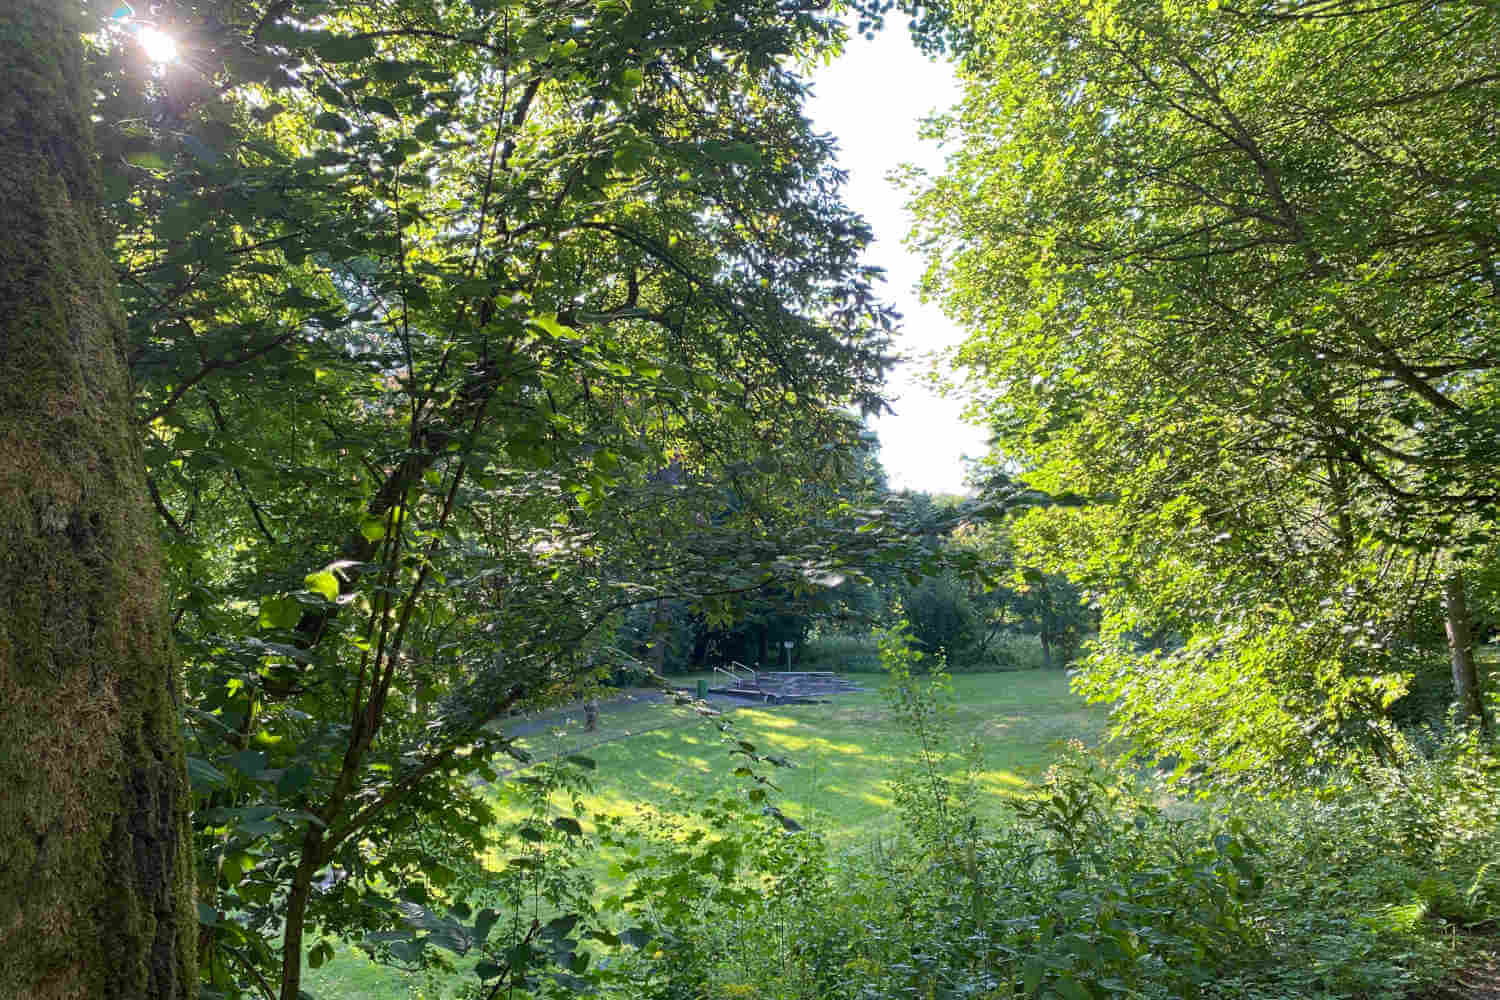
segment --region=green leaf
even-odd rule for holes
[[[560,323],[555,314],[537,314],[530,317],[530,322],[558,339],[575,340],[583,336],[578,330]]]
[[[722,158],[727,162],[751,166],[758,166],[762,161],[761,153],[753,146],[742,142],[729,144],[722,152]]]
[[[1026,960],[1023,967],[1023,992],[1029,996],[1036,996],[1044,977],[1046,969],[1046,965],[1040,958],[1032,957]]]
[[[364,99],[361,103],[362,109],[368,112],[379,114],[392,119],[399,119],[400,115],[397,109],[389,100],[376,96],[371,96]]]
[[[533,954],[530,945],[524,941],[515,945],[506,951],[506,958],[514,975],[525,971],[531,965]]]
[[[490,933],[500,916],[499,912],[492,908],[487,908],[480,911],[474,925],[473,935],[476,943],[481,945],[487,940]]]
[[[343,63],[355,61],[373,56],[376,50],[372,40],[344,36],[332,38],[316,46],[315,50],[319,56],[331,63]]]
[[[593,759],[589,757],[580,755],[570,755],[564,759],[567,762],[583,769],[592,771],[597,769],[597,762]]]
[[[394,941],[389,944],[389,949],[394,956],[403,962],[410,964],[415,964],[420,961],[424,949],[422,941],[407,939]]]
[[[265,770],[268,758],[264,752],[246,749],[238,752],[229,758],[229,762],[238,772],[247,777],[253,778]]]
[[[334,957],[334,947],[332,942],[325,939],[319,942],[309,953],[309,964],[314,968],[318,968]]]
[[[235,824],[236,833],[253,840],[263,837],[272,836],[281,832],[282,828],[281,824],[270,818],[262,818],[258,819],[244,819]]]
[[[349,123],[341,116],[333,112],[323,112],[316,117],[313,122],[313,127],[319,130],[340,133],[347,133],[350,129]]]
[[[228,784],[228,777],[206,761],[196,757],[188,756],[187,761],[187,771],[192,785],[196,788],[206,788],[221,787]]]
[[[367,68],[371,76],[378,80],[388,83],[394,83],[407,80],[412,74],[412,63],[398,61],[382,61]]]
[[[161,154],[154,151],[142,151],[133,153],[127,153],[125,157],[126,161],[133,165],[144,169],[161,171],[169,169],[170,165]]]
[[[635,926],[620,933],[619,939],[622,943],[637,949],[642,949],[652,940],[653,936],[649,930],[642,926]]]
[[[647,147],[635,143],[631,143],[621,147],[615,151],[612,158],[615,169],[625,174],[636,173],[645,163],[649,152]]]
[[[549,920],[543,930],[543,937],[552,940],[556,940],[566,937],[577,924],[580,918],[578,914],[566,914]]]
[[[383,518],[367,517],[361,521],[359,529],[361,534],[367,541],[374,542],[382,541],[386,534],[385,522]]]
[[[305,762],[298,762],[283,773],[277,784],[277,791],[279,795],[290,796],[300,791],[309,784],[315,775],[314,769]]]
[[[1065,972],[1054,982],[1053,987],[1065,1000],[1091,1000],[1091,992]]]
[[[235,885],[242,879],[245,873],[254,867],[255,863],[254,857],[245,851],[235,851],[225,856],[220,865],[220,874],[228,884]]]
[[[339,594],[339,583],[337,578],[331,571],[323,570],[305,576],[304,581],[306,589],[317,593],[330,602],[336,601]]]
[[[183,146],[201,163],[214,167],[223,161],[223,155],[209,146],[197,137],[186,133],[182,138]]]

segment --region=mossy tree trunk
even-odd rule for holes
[[[123,353],[124,324],[101,232],[90,138],[89,99],[74,4],[57,0],[0,0],[0,999],[123,998],[175,1000],[196,994],[186,781],[179,725],[178,691],[162,597],[161,571]]]
[[[1491,727],[1485,709],[1473,649],[1472,629],[1462,574],[1456,569],[1445,579],[1444,592],[1445,633],[1447,638],[1455,696],[1461,717],[1472,724],[1477,724],[1487,733]]]

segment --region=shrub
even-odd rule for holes
[[[1010,632],[994,637],[985,647],[982,653],[978,651],[977,644],[949,655],[949,669],[954,673],[989,672],[1044,669],[1046,660],[1039,637],[1035,635]]]
[[[903,593],[901,603],[914,640],[927,655],[949,655],[965,649],[974,641],[979,624],[977,612],[961,584],[947,576],[930,576]]]
[[[820,634],[809,640],[803,647],[800,664],[805,670],[832,670],[851,673],[874,673],[883,671],[875,638],[867,633],[858,635],[833,633],[829,634]]]
[[[1500,911],[1500,753],[1469,732],[1417,742],[1390,728],[1382,762],[1354,761],[1319,787],[1267,801],[1227,798],[1168,809],[1129,772],[1107,766],[1074,743],[1030,796],[1013,800],[1004,822],[982,822],[976,811],[978,752],[952,741],[942,660],[925,657],[901,624],[879,636],[890,709],[917,735],[918,752],[892,768],[889,791],[902,819],[899,835],[839,857],[777,810],[763,764],[787,764],[731,737],[744,787],[705,801],[691,824],[648,812],[633,824],[595,819],[616,860],[616,893],[594,912],[565,872],[544,877],[522,863],[532,856],[567,866],[574,838],[538,791],[527,855],[511,862],[517,891],[535,877],[547,900],[574,907],[582,922],[533,955],[507,938],[491,963],[550,961],[553,977],[527,980],[538,995],[561,995],[584,975],[578,959],[584,938],[606,945],[605,963],[587,969],[590,989],[619,1000],[699,1000],[751,996],[773,1000],[906,1000],[917,997],[1135,998],[1397,1000],[1434,981],[1455,958],[1442,930],[1495,926]],[[501,909],[526,905],[526,892],[484,900]]]
[[[949,746],[943,724],[941,675],[912,678],[909,660],[917,653],[899,628],[882,638],[887,662],[893,669],[892,708],[919,732],[922,751],[892,777],[904,831],[896,840],[834,859],[808,831],[760,833],[745,873],[756,890],[736,896],[732,909],[705,908],[675,932],[695,940],[694,995],[807,1000],[891,1000],[921,996],[1130,997],[1264,1000],[1294,996],[1396,1000],[1435,980],[1453,958],[1441,939],[1444,925],[1474,926],[1500,919],[1500,758],[1470,737],[1449,741],[1430,757],[1394,740],[1388,763],[1351,769],[1344,781],[1275,801],[1221,801],[1173,817],[1128,775],[1108,768],[1076,746],[1051,771],[1035,796],[1015,801],[1008,824],[979,823],[964,793],[973,759]]]

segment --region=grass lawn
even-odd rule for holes
[[[886,779],[894,762],[911,758],[916,740],[893,719],[877,688],[882,677],[862,678],[871,691],[841,696],[825,705],[743,707],[731,715],[738,736],[754,744],[760,752],[789,757],[796,767],[767,769],[780,790],[773,800],[789,816],[826,837],[835,849],[855,849],[895,826]],[[584,733],[582,710],[561,711],[527,723],[523,745],[538,757],[579,752],[597,761],[593,792],[583,799],[590,812],[627,816],[646,806],[663,811],[688,810],[702,796],[737,780],[731,773],[743,757],[732,755],[715,727],[689,709],[667,704],[657,695],[603,705],[597,732]],[[1039,778],[1068,739],[1096,744],[1104,732],[1104,711],[1084,705],[1068,689],[1066,676],[1056,670],[960,675],[953,679],[955,700],[951,729],[961,742],[973,734],[985,748],[985,766],[980,781],[994,803]],[[354,948],[341,948],[336,958],[317,971],[307,970],[306,988],[321,1000],[430,1000],[439,996],[420,981],[374,965]],[[497,805],[505,809],[503,790],[496,789]]]
[[[915,750],[915,738],[892,719],[880,693],[874,689],[819,705],[757,706],[738,709],[731,717],[739,736],[754,744],[760,752],[786,756],[797,766],[770,774],[781,790],[774,798],[786,814],[827,837],[834,846],[853,846],[893,822],[885,780],[895,762],[909,758]],[[554,747],[584,753],[599,762],[595,792],[584,800],[591,811],[626,815],[645,803],[659,809],[685,806],[728,781],[737,761],[714,727],[688,716],[671,725],[651,720],[672,717],[672,708],[642,704],[627,708],[623,719],[610,720],[610,710],[601,713],[599,734],[579,734],[565,728],[562,736],[531,746],[538,753]],[[995,794],[1013,793],[1041,775],[1056,756],[1059,743],[1072,738],[1095,744],[1103,731],[1104,713],[1079,703],[1062,673],[1037,671],[955,676],[953,732],[962,740],[975,735],[985,748],[984,790]],[[615,728],[633,730],[635,735],[588,745],[587,735],[602,737]]]

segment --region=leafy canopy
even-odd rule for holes
[[[943,176],[920,182],[918,237],[931,255],[928,287],[972,332],[956,359],[974,374],[969,388],[999,435],[999,463],[1019,463],[1033,487],[1093,497],[1093,509],[1042,514],[1029,551],[1106,596],[1106,644],[1085,689],[1121,704],[1125,730],[1239,774],[1317,758],[1356,737],[1400,695],[1433,638],[1435,581],[1479,560],[1495,510],[1497,320],[1500,176],[1495,174],[1496,12],[1489,4],[1160,4],[1114,0],[1082,4],[961,3],[951,12],[964,46],[965,102],[931,127],[954,148]]]

